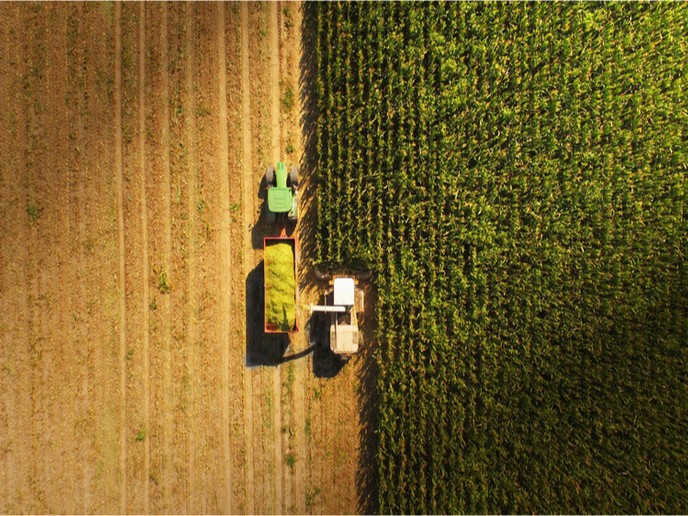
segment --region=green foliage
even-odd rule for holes
[[[285,91],[281,99],[281,103],[284,110],[289,111],[293,108],[295,100],[294,97],[294,92],[292,87],[288,87]]]
[[[166,272],[161,270],[158,276],[158,289],[160,293],[165,294],[170,293],[172,286]]]
[[[688,103],[686,99],[688,12],[687,4],[441,3],[326,3],[306,6],[315,21],[319,121],[316,130],[318,189],[317,252],[320,260],[340,263],[369,262],[377,279],[378,505],[382,513],[635,513],[688,511],[688,288],[686,199]]]
[[[285,457],[285,461],[290,470],[293,470],[294,467],[296,462],[296,458],[292,453],[288,453]]]
[[[40,207],[35,203],[30,201],[27,205],[27,214],[31,222],[37,221],[41,214],[44,209]]]

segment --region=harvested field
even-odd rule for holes
[[[266,166],[280,159],[298,165],[303,157],[300,113],[301,11],[299,3],[82,3],[0,4],[0,143],[3,149],[0,176],[0,512],[57,513],[228,513],[352,513],[359,509],[360,374],[365,358],[359,356],[341,368],[311,350],[306,333],[268,338],[262,332],[262,237],[275,231],[260,222],[260,182]],[[318,294],[304,267],[299,268],[302,301],[316,302]],[[301,195],[307,200],[311,186],[303,173]],[[297,233],[306,231],[309,202]]]

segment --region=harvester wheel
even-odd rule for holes
[[[296,166],[292,166],[289,173],[289,181],[290,179],[291,186],[297,186],[299,182],[299,178],[298,169]]]
[[[320,269],[317,265],[314,269],[315,275],[318,280],[324,281],[328,281],[332,278],[332,274],[327,270]]]
[[[366,269],[356,274],[356,278],[360,280],[365,281],[370,279],[372,275],[372,271],[370,269]]]
[[[365,297],[364,291],[360,288],[356,289],[356,294],[355,305],[356,303],[355,309],[358,317],[362,317],[364,313],[365,303]]]
[[[274,185],[275,179],[275,169],[272,165],[267,168],[265,176],[266,185],[269,187]]]

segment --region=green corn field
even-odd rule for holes
[[[318,261],[371,267],[376,289],[376,509],[383,513],[686,513],[688,506],[688,223],[685,216],[688,139],[688,3],[351,3],[307,4],[305,14],[315,44],[314,75],[317,202],[316,252]]]

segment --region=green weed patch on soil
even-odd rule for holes
[[[295,288],[294,250],[292,245],[287,243],[267,244],[265,251],[265,315],[267,327],[274,327],[281,331],[289,331],[294,328],[296,316],[295,305]]]

